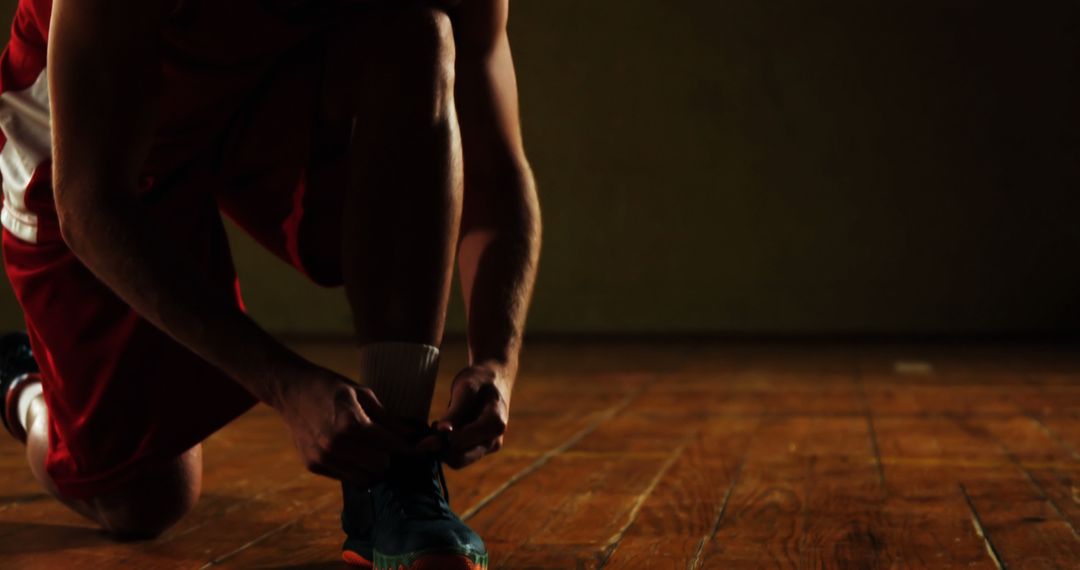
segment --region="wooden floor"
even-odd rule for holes
[[[502,452],[465,471],[449,473],[453,506],[489,542],[493,568],[1080,568],[1080,353],[1061,346],[967,345],[789,344],[549,344],[532,346],[513,401],[508,443]],[[197,509],[161,540],[143,543],[115,544],[37,490],[23,462],[22,449],[5,437],[0,446],[0,568],[178,568],[223,567],[338,568],[338,486],[303,471],[279,421],[263,406],[206,441],[205,495]],[[309,356],[349,374],[354,355],[344,346],[323,344],[300,347]],[[447,352],[446,370],[463,361],[458,347]],[[443,406],[448,378],[442,378],[435,406]]]

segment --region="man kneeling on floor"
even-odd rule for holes
[[[44,487],[66,505],[121,537],[154,537],[192,509],[201,488],[201,441],[260,400],[281,413],[309,470],[343,481],[346,561],[381,568],[484,568],[488,557],[481,539],[451,512],[443,493],[441,464],[461,468],[500,448],[539,249],[540,213],[519,130],[514,69],[506,34],[507,0],[20,0],[9,45],[0,59],[0,101],[3,249],[6,272],[23,309],[28,333],[7,335],[0,346],[3,422],[26,445],[30,468]],[[258,242],[322,286],[344,285],[355,323],[361,385],[305,360],[276,341],[245,315],[220,213],[228,215]],[[456,376],[446,415],[427,427],[455,253],[467,306],[470,365]]]

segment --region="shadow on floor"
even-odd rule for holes
[[[92,546],[117,544],[103,532],[98,529],[88,526],[18,522],[0,522],[0,556],[60,550]]]
[[[33,492],[31,493],[9,495],[0,495],[0,511],[14,504],[23,504],[51,498],[49,495],[43,492]]]

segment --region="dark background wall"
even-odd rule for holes
[[[1048,333],[1080,330],[1080,196],[1079,9],[1075,2],[1018,3],[922,0],[902,3],[825,0],[810,2],[745,0],[645,1],[514,0],[511,39],[517,56],[527,148],[540,183],[546,223],[544,255],[530,329],[550,333]],[[249,304],[255,316],[276,332],[345,333],[349,325],[340,291],[318,291],[238,235],[235,248]],[[5,293],[0,318],[7,327],[19,321],[18,310]],[[452,329],[461,330],[460,308],[454,307]]]

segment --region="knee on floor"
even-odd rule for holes
[[[106,532],[121,540],[143,540],[156,538],[173,526],[194,507],[199,498],[201,483],[201,452],[196,448],[168,463],[139,474],[126,483],[119,489],[90,500],[98,514],[99,521]]]

